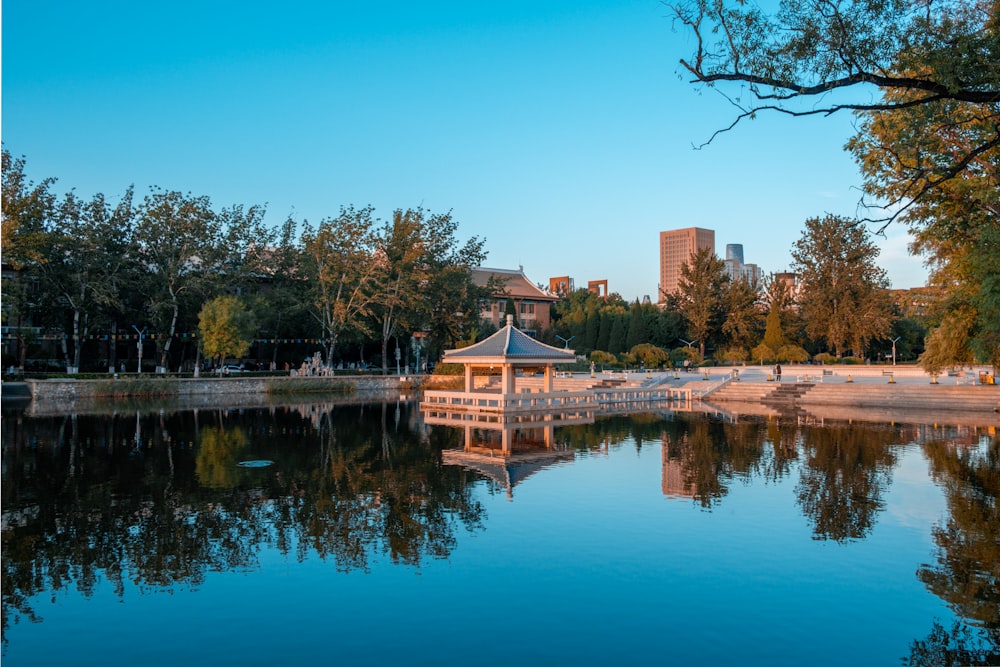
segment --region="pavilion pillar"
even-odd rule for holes
[[[472,364],[465,364],[464,368],[465,374],[465,381],[464,385],[465,389],[465,393],[470,393],[474,391],[474,377],[472,369]]]
[[[548,364],[544,367],[544,380],[543,384],[545,393],[550,393],[554,391],[554,370],[552,365]]]
[[[515,394],[515,376],[514,367],[510,364],[503,364],[502,369],[502,394]]]

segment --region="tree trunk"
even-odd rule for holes
[[[173,307],[171,320],[168,333],[162,349],[160,364],[156,372],[165,374],[171,345],[175,331],[177,321],[179,314],[179,306],[176,296],[173,296]]]
[[[81,352],[84,334],[86,333],[81,331],[81,314],[79,309],[75,309],[73,317],[73,330],[74,350],[72,368],[67,371],[70,373],[78,373],[81,359]]]

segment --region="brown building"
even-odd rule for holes
[[[472,270],[472,281],[479,286],[486,286],[492,277],[502,282],[503,286],[494,294],[494,298],[488,300],[481,304],[481,319],[490,323],[499,328],[505,320],[506,303],[508,298],[513,300],[517,314],[519,330],[536,337],[550,326],[550,312],[551,304],[558,301],[560,297],[538,287],[527,278],[520,267],[516,270],[498,269],[480,267]]]
[[[707,248],[714,253],[715,247],[715,232],[711,230],[694,227],[660,232],[660,276],[658,301],[663,302],[666,295],[673,293],[678,290],[682,267],[688,263],[697,250]]]
[[[554,294],[565,296],[575,291],[574,280],[568,276],[560,276],[558,277],[550,277],[549,284],[549,291]]]

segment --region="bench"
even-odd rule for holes
[[[890,377],[894,376],[894,371],[890,370],[883,370],[882,372],[882,376],[885,377]]]

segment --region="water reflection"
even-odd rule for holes
[[[948,603],[960,618],[948,628],[936,622],[928,638],[914,642],[910,660],[911,665],[1000,665],[1000,439],[993,437],[982,447],[963,445],[943,440],[931,440],[924,445],[933,476],[944,487],[948,508],[947,520],[933,529],[933,536],[937,549],[934,563],[922,566],[916,574],[930,591]]]
[[[437,433],[426,447],[412,405],[348,406],[327,403],[281,409],[196,411],[99,417],[77,415],[33,421],[13,414],[4,419],[3,536],[3,637],[14,620],[40,620],[30,601],[38,593],[72,587],[89,596],[99,577],[111,582],[120,596],[127,580],[142,590],[199,586],[209,572],[255,568],[262,549],[272,548],[304,558],[308,552],[331,561],[338,570],[366,570],[373,558],[385,556],[396,562],[418,566],[424,557],[446,558],[456,543],[456,529],[476,530],[484,521],[482,505],[473,497],[465,470],[440,466],[437,450],[454,442],[454,434]],[[275,465],[258,470],[237,465],[245,459],[271,459]]]
[[[584,457],[611,456],[625,447],[658,453],[660,494],[712,513],[723,507],[738,486],[791,484],[799,518],[807,522],[813,539],[846,545],[868,539],[878,528],[902,448],[919,442],[934,480],[944,491],[949,514],[932,532],[935,551],[915,574],[922,584],[952,609],[959,621],[927,619],[928,635],[913,640],[908,664],[997,664],[1000,653],[1000,443],[993,430],[807,421],[796,418],[716,418],[698,414],[665,412],[610,416],[578,415],[540,423],[462,423],[457,426],[421,414],[413,403],[352,404],[322,402],[266,407],[172,411],[168,408],[31,418],[20,412],[5,412],[3,422],[3,641],[16,621],[40,622],[39,599],[68,587],[90,596],[101,581],[110,583],[121,597],[128,585],[150,593],[198,588],[212,572],[259,569],[262,553],[273,549],[300,561],[316,557],[340,572],[369,572],[383,564],[419,567],[428,560],[451,558],[464,534],[482,532],[489,522],[479,488],[502,489],[516,506],[513,489],[520,484],[547,484],[539,471]],[[248,461],[272,461],[266,468],[239,465]]]

